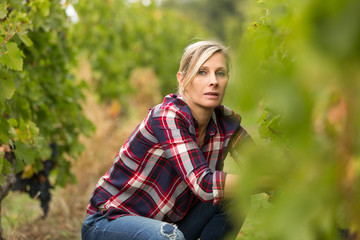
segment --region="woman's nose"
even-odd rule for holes
[[[214,73],[209,75],[210,79],[209,78],[210,85],[217,85],[218,84],[218,80],[216,74]]]

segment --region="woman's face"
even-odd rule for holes
[[[186,87],[183,92],[183,94],[189,106],[192,107],[201,108],[211,110],[218,106],[222,103],[228,81],[228,74],[226,66],[226,60],[223,54],[219,52],[216,52],[200,67],[195,77]],[[183,81],[182,76],[178,74],[178,79],[181,87],[183,87]]]

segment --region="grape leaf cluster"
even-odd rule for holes
[[[33,197],[39,198],[45,215],[48,211],[48,205],[51,198],[50,191],[52,185],[58,185],[63,186],[69,182],[73,182],[75,178],[71,171],[70,159],[77,157],[84,148],[79,141],[79,135],[90,135],[95,128],[86,117],[81,106],[84,96],[83,91],[86,85],[83,81],[76,79],[72,71],[77,63],[74,52],[69,39],[69,28],[70,22],[61,3],[54,1],[41,0],[23,1],[6,0],[0,3],[0,145],[1,149],[12,149],[0,152],[0,185],[7,186],[8,176],[14,173],[17,177],[17,183],[13,188],[27,192]],[[56,157],[53,156],[53,151],[48,146],[56,142]],[[9,154],[13,155],[13,159],[9,161]],[[54,179],[50,184],[49,175]]]

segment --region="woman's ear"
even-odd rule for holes
[[[182,89],[184,88],[183,84],[184,78],[182,73],[181,72],[177,72],[177,79],[179,84],[179,88]]]

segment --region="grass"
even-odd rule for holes
[[[10,192],[3,201],[2,206],[2,225],[4,232],[6,236],[10,236],[12,233],[17,231],[21,225],[34,220],[41,217],[42,211],[40,207],[40,202],[36,200],[31,198],[26,194],[18,192]]]

